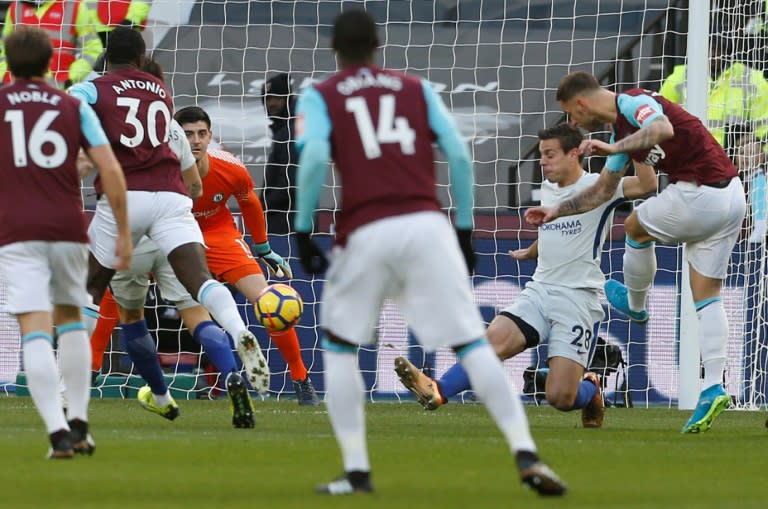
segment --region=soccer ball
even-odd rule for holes
[[[289,285],[280,283],[276,283],[268,286],[258,295],[254,304],[254,308],[255,316],[264,327],[270,331],[280,331],[288,329],[298,322],[303,312],[303,302],[299,294]]]

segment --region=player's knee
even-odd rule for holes
[[[648,233],[640,223],[638,217],[637,213],[633,211],[626,219],[624,225],[625,232],[628,237],[634,241],[642,243],[654,240]]]
[[[143,309],[126,309],[120,308],[119,312],[120,322],[123,324],[131,324],[143,320],[144,316]]]
[[[502,312],[492,321],[487,330],[488,339],[498,357],[503,360],[513,357],[526,349],[538,345],[540,341],[539,335],[535,328],[517,316],[504,312]]]
[[[554,386],[556,387],[547,387],[546,392],[546,398],[549,404],[558,410],[563,411],[567,411],[572,409],[576,398],[576,391],[566,387]]]

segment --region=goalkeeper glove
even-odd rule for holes
[[[289,279],[293,277],[292,271],[288,262],[272,250],[268,242],[257,244],[254,245],[254,250],[259,258],[267,264],[271,276],[284,277]]]
[[[470,274],[473,272],[475,265],[475,255],[472,244],[472,229],[461,229],[457,228],[456,232],[461,250]]]
[[[318,274],[324,272],[328,267],[329,263],[324,253],[312,239],[309,233],[305,232],[297,232],[295,236],[297,243],[300,261],[305,271],[309,274]]]

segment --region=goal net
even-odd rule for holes
[[[623,0],[619,2],[568,0],[441,1],[427,2],[359,0],[191,1],[154,0],[146,34],[156,59],[162,64],[177,108],[198,104],[211,115],[215,140],[246,163],[260,191],[272,139],[260,92],[266,80],[279,73],[289,73],[296,93],[337,70],[329,45],[333,17],[343,9],[363,7],[377,18],[382,46],[378,63],[428,79],[450,109],[471,149],[476,171],[476,248],[479,262],[473,281],[476,301],[487,321],[516,298],[533,273],[536,263],[513,261],[507,252],[531,244],[537,233],[521,219],[526,207],[537,204],[541,177],[536,148],[538,130],[563,119],[554,93],[561,77],[574,70],[589,70],[615,91],[638,86],[658,91],[677,65],[686,64],[689,2],[672,0]],[[649,299],[650,322],[645,326],[634,325],[604,302],[606,317],[598,335],[620,349],[626,366],[607,373],[608,401],[677,405],[680,380],[678,355],[681,331],[685,329],[681,246],[657,245],[659,269]],[[766,337],[764,279],[765,188],[761,148],[739,161],[751,210],[732,258],[723,294],[730,325],[726,387],[740,407],[753,408],[765,404]],[[448,349],[427,355],[417,344],[396,305],[386,303],[375,331],[378,347],[360,349],[360,364],[371,399],[408,398],[393,372],[394,358],[403,355],[438,377],[457,359]],[[207,397],[216,375],[206,375],[207,361],[173,312],[153,291],[147,302],[147,315],[177,397]],[[305,313],[297,328],[304,360],[319,391],[324,392],[322,355],[317,320],[324,280],[303,273],[288,235],[270,235],[274,250],[292,261],[295,277],[292,283],[305,300]],[[720,1],[711,11],[711,25],[733,43],[732,58],[762,69],[765,65],[755,43],[761,36],[763,16],[757,3]],[[128,396],[137,383],[117,332],[106,354],[98,391]],[[293,390],[286,364],[264,330],[255,323],[251,306],[238,297],[241,309],[268,356],[273,375],[270,392],[273,397],[293,397]],[[0,314],[0,378],[13,384],[19,371],[18,330]],[[622,280],[623,220],[631,207],[620,208],[603,254],[605,275]],[[329,248],[334,215],[338,209],[338,181],[331,176],[321,198],[316,237]],[[546,345],[504,362],[510,380],[522,389],[525,369],[546,364]],[[744,118],[739,122],[728,112],[728,136],[744,145],[760,119]],[[451,207],[445,159],[438,153],[439,193],[447,211]],[[706,69],[689,74],[682,87],[708,83]],[[588,163],[589,171],[599,171],[603,161],[593,157]],[[84,189],[85,208],[92,208],[92,189]]]

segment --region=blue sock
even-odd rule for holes
[[[590,402],[597,392],[597,388],[594,383],[588,380],[582,380],[579,387],[572,409],[580,409],[586,406]]]
[[[193,332],[194,339],[200,343],[210,360],[222,376],[222,381],[226,379],[227,375],[231,372],[237,370],[235,360],[227,333],[211,321],[200,322]]]
[[[131,360],[139,373],[149,385],[153,394],[164,395],[168,390],[158,358],[155,343],[149,333],[147,326],[146,321],[143,320],[129,324],[121,324],[121,333],[125,343],[127,352]]]
[[[447,372],[445,372],[438,382],[442,395],[447,399],[471,388],[470,382],[467,374],[461,363],[456,362]]]

